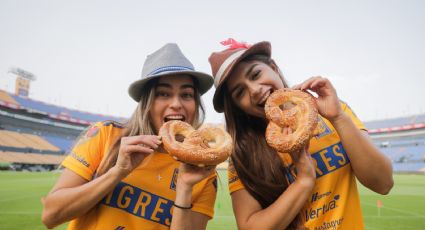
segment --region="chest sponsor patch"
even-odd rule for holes
[[[172,213],[171,209],[174,202],[171,200],[157,195],[126,183],[120,182],[114,189],[114,190],[105,197],[101,202],[102,204],[110,207],[119,209],[135,216],[151,221],[167,226],[170,226],[172,217]]]
[[[332,172],[350,163],[350,161],[343,147],[341,142],[330,146],[315,153],[311,154],[313,159],[316,164],[316,178],[320,178],[320,177]]]

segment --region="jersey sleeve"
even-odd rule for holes
[[[214,174],[209,177],[205,179],[204,187],[194,200],[193,203],[192,211],[198,212],[206,215],[210,217],[211,219],[214,215],[214,208],[217,192],[217,176],[218,175]]]
[[[228,171],[227,176],[228,174],[228,185],[230,194],[234,192],[239,190],[244,189],[244,187],[238,176],[233,164],[231,160],[229,163]]]
[[[91,180],[99,165],[104,153],[105,149],[105,137],[107,134],[107,127],[100,122],[87,128],[84,134],[82,134],[67,157],[66,157],[61,165],[71,170],[87,180]]]
[[[365,126],[360,120],[354,112],[347,103],[341,101],[341,106],[344,112],[345,113],[347,114],[358,128],[363,130],[367,130]]]

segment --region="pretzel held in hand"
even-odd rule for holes
[[[308,93],[299,90],[281,89],[272,93],[267,100],[265,106],[265,113],[268,120],[270,121],[266,130],[266,140],[268,144],[279,152],[287,153],[298,152],[307,144],[311,137],[315,136],[317,131],[316,129],[318,122],[318,115],[317,106],[313,96]],[[288,127],[292,129],[292,134],[284,134],[283,131],[284,127]]]
[[[187,123],[181,121],[173,120],[174,121],[169,121],[163,124],[159,131],[159,134],[162,138],[164,149],[175,159],[183,162],[201,167],[212,165],[216,165],[226,160],[231,154],[233,144],[232,139],[228,133],[221,128],[210,126],[204,126],[197,130]],[[179,136],[185,139],[183,140],[179,140]]]

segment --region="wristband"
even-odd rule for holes
[[[180,209],[190,209],[194,206],[192,204],[188,207],[180,206],[174,203],[173,202],[173,206],[174,206]]]

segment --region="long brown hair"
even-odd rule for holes
[[[142,94],[139,103],[128,122],[124,124],[124,128],[120,136],[118,136],[111,146],[107,154],[103,159],[99,166],[97,171],[96,176],[99,176],[104,174],[111,168],[115,165],[117,160],[120,146],[120,141],[122,137],[130,136],[143,135],[157,135],[157,134],[153,125],[150,117],[149,112],[152,108],[155,97],[155,92],[156,86],[159,82],[159,78],[155,78],[146,83],[146,84],[142,90]],[[194,85],[195,105],[195,115],[194,120],[191,125],[195,128],[197,128],[203,123],[205,115],[205,111],[203,106],[198,88],[198,81],[192,77]]]
[[[270,206],[288,187],[290,183],[288,180],[289,169],[283,165],[276,151],[268,145],[265,139],[265,131],[268,123],[262,118],[252,116],[242,111],[232,100],[228,90],[227,85],[223,85],[224,111],[226,123],[226,127],[233,139],[235,144],[233,153],[231,159],[238,176],[248,192],[258,201],[263,208]],[[241,62],[260,61],[275,68],[279,73],[285,87],[289,87],[288,86],[274,61],[269,57],[262,55],[252,55],[243,59]],[[300,212],[286,229],[297,229],[302,228],[303,224],[302,212]]]

